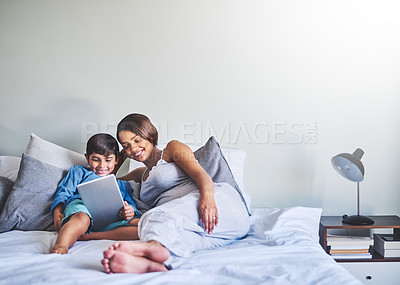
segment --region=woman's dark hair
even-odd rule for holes
[[[117,127],[117,139],[118,135],[121,131],[130,131],[135,134],[147,140],[153,144],[153,145],[157,145],[158,141],[158,131],[147,116],[140,114],[134,113],[128,115],[122,119],[119,123]]]
[[[86,153],[88,156],[94,153],[96,153],[101,155],[105,155],[114,154],[118,159],[119,149],[118,143],[114,137],[108,134],[103,133],[99,133],[94,135],[88,140],[86,148]]]

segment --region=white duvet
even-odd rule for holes
[[[101,264],[102,252],[115,241],[104,240],[98,241],[77,242],[71,249],[68,255],[47,254],[56,239],[56,232],[33,231],[29,232],[15,231],[0,234],[0,284],[189,284],[283,284],[362,284],[324,252],[318,241],[318,229],[321,209],[302,207],[295,207],[286,209],[253,209],[251,220],[251,229],[247,237],[230,245],[211,250],[197,252],[187,259],[180,259],[174,269],[167,272],[140,274],[105,274]]]

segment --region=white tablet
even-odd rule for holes
[[[120,209],[124,206],[124,202],[116,180],[115,175],[109,175],[104,177],[80,184],[77,187],[84,204],[91,214],[93,221],[93,229],[96,230],[122,219],[119,215]]]

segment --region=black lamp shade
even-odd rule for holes
[[[349,180],[355,182],[359,182],[363,181],[364,177],[364,166],[360,160],[364,153],[359,147],[353,154],[346,153],[342,153],[335,156],[331,159],[332,165],[337,172],[344,177]]]
[[[360,159],[364,153],[359,147],[352,154],[346,153],[342,153],[332,157],[331,161],[332,165],[337,172],[342,176],[350,181],[357,182],[357,215],[348,216],[344,214],[342,221],[343,223],[355,225],[369,225],[374,224],[374,221],[367,217],[359,215],[359,182],[363,181],[365,172],[364,167]]]

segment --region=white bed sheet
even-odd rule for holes
[[[40,231],[25,232],[21,231],[11,231],[0,235],[0,284],[192,284],[297,284],[344,284],[362,284],[324,252],[318,241],[318,228],[321,209],[302,207],[294,207],[286,209],[254,209],[251,218],[251,229],[247,237],[228,246],[198,252],[187,259],[180,259],[177,266],[169,272],[140,274],[105,274],[101,264],[102,252],[114,242],[108,240],[77,242],[71,249],[68,255],[47,254],[56,240],[56,233]]]

